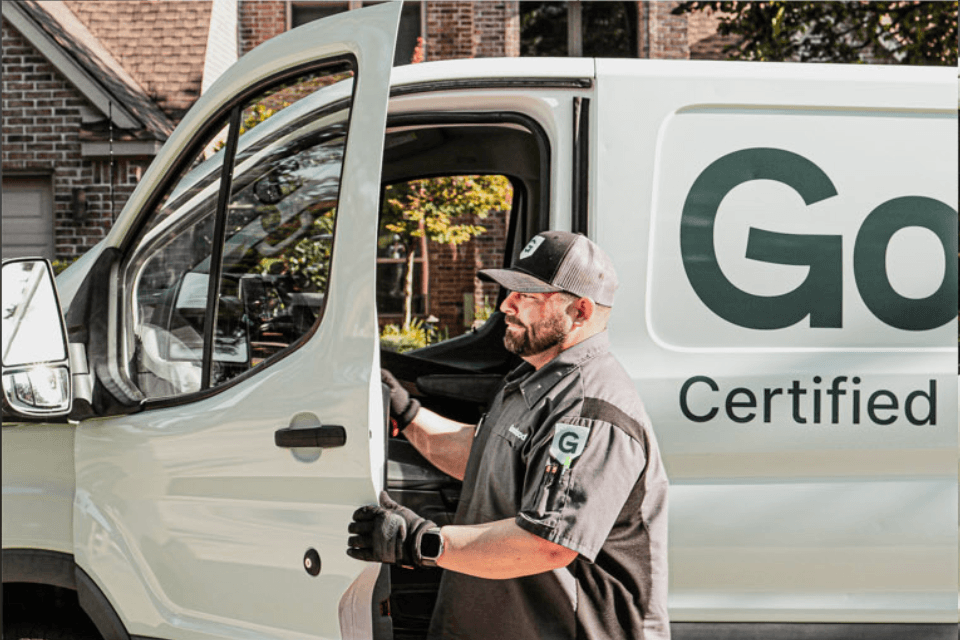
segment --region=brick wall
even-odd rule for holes
[[[488,57],[519,56],[520,44],[519,2],[515,0],[502,2],[476,2],[477,14],[475,24],[479,41],[477,50],[476,57]]]
[[[686,15],[672,15],[671,12],[679,3],[671,1],[647,1],[638,3],[638,44],[640,57],[654,59],[689,59],[690,53]]]
[[[481,57],[518,56],[520,47],[519,5],[517,1],[464,2],[455,0],[433,0],[426,3],[426,48],[428,60]]]
[[[110,207],[109,162],[86,159],[81,156],[80,134],[83,113],[93,110],[84,97],[28,42],[4,20],[2,30],[3,125],[2,166],[6,178],[27,174],[49,176],[52,182],[55,229],[55,252],[57,258],[70,258],[80,255],[104,237],[112,222]],[[125,202],[150,159],[120,160],[114,166],[114,197],[118,204]],[[74,187],[83,187],[87,193],[88,215],[86,222],[75,223],[70,215]]]
[[[691,59],[729,60],[729,54],[724,51],[728,46],[734,46],[741,41],[738,36],[723,36],[716,32],[720,23],[720,13],[708,8],[702,11],[687,14],[688,22],[688,40]]]
[[[472,3],[468,4],[449,0],[439,0],[426,4],[426,42],[428,59],[434,60],[473,57],[476,46],[474,38],[474,17],[476,10]]]
[[[716,34],[719,23],[718,13],[712,9],[708,8],[703,10],[687,14],[687,22],[688,40],[692,44],[707,38]]]
[[[485,295],[490,305],[495,305],[499,285],[481,282],[475,277],[478,269],[501,267],[503,259],[503,250],[506,242],[507,212],[497,212],[484,219],[477,217],[465,223],[484,226],[488,231],[467,244],[453,247],[430,242],[430,264],[429,268],[430,298],[428,313],[439,317],[438,327],[447,329],[451,337],[465,332],[469,327],[464,327],[464,294],[473,294],[476,305],[482,305]]]
[[[240,37],[240,55],[245,54],[263,42],[282,33],[287,30],[287,3],[282,0],[241,0],[239,9],[240,13],[239,23]]]

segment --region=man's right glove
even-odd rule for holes
[[[382,491],[379,498],[380,505],[367,505],[356,510],[348,529],[349,533],[354,534],[348,540],[347,555],[363,561],[387,563],[410,567],[419,566],[423,563],[419,551],[420,539],[425,531],[438,526],[434,522],[421,517],[411,510],[398,504],[392,500],[386,491]]]
[[[390,398],[390,415],[397,421],[397,425],[401,431],[412,422],[421,406],[418,400],[412,398],[408,392],[390,372],[385,369],[381,369],[381,382],[389,388]]]

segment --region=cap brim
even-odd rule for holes
[[[546,293],[562,291],[562,289],[551,285],[531,275],[522,272],[509,269],[485,269],[478,272],[478,277],[482,280],[495,282],[509,290],[524,293]]]

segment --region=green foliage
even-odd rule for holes
[[[317,217],[301,239],[277,256],[265,257],[259,261],[259,271],[263,274],[285,273],[293,276],[299,287],[303,289],[323,292],[327,290],[332,243],[331,242],[336,214],[336,209],[329,209]],[[290,234],[286,233],[278,238],[273,244],[280,242]],[[295,224],[300,220],[297,216],[290,220]],[[285,231],[281,225],[281,232]]]
[[[276,113],[276,111],[290,105],[284,103],[277,109],[273,109],[266,106],[262,103],[257,103],[246,108],[242,115],[241,126],[239,132],[241,135],[263,122]],[[217,141],[213,148],[214,151],[220,151],[226,144],[226,140],[222,139]]]
[[[381,346],[390,351],[401,353],[421,348],[440,341],[442,337],[438,331],[433,327],[424,323],[421,319],[413,318],[402,326],[394,324],[386,325],[381,332],[380,339]]]
[[[487,296],[484,295],[482,304],[476,304],[474,312],[474,324],[480,324],[485,323],[496,310],[494,306],[489,303]]]
[[[352,79],[353,75],[352,70],[330,74],[321,71],[316,74],[308,74],[297,78],[292,81],[274,88],[261,95],[245,107],[241,115],[241,125],[239,133],[242,135],[278,112],[320,89],[342,81]],[[218,151],[225,146],[225,140],[220,140],[214,146],[214,151]]]
[[[486,228],[463,220],[473,217],[486,218],[491,212],[509,210],[511,189],[508,178],[497,176],[462,176],[442,177],[411,181],[386,187],[384,208],[385,228],[400,235],[403,242],[409,246],[413,246],[413,239],[424,237],[435,242],[452,245],[460,245],[485,232]]]
[[[55,276],[58,275],[80,258],[80,256],[73,256],[68,258],[58,259],[53,260],[51,263]]]
[[[673,12],[678,14],[709,9],[720,12],[719,34],[741,36],[741,43],[727,48],[730,58],[748,60],[855,63],[863,62],[953,66],[957,64],[958,2],[866,2],[856,1],[803,2],[781,1],[752,2],[712,1],[689,1],[681,3]]]
[[[245,109],[242,115],[242,121],[240,131],[240,135],[266,120],[273,115],[279,110],[290,105],[284,101],[278,108],[271,108],[262,103],[257,103]]]

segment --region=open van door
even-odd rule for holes
[[[66,316],[72,343],[84,344],[93,384],[90,416],[77,424],[74,538],[78,585],[85,609],[100,611],[98,626],[122,624],[130,636],[161,638],[304,638],[377,637],[373,591],[380,568],[346,557],[347,524],[357,506],[375,501],[384,477],[383,401],[380,382],[375,290],[378,201],[387,99],[401,3],[387,3],[312,23],[270,40],[230,68],[187,114],[130,199]]]

